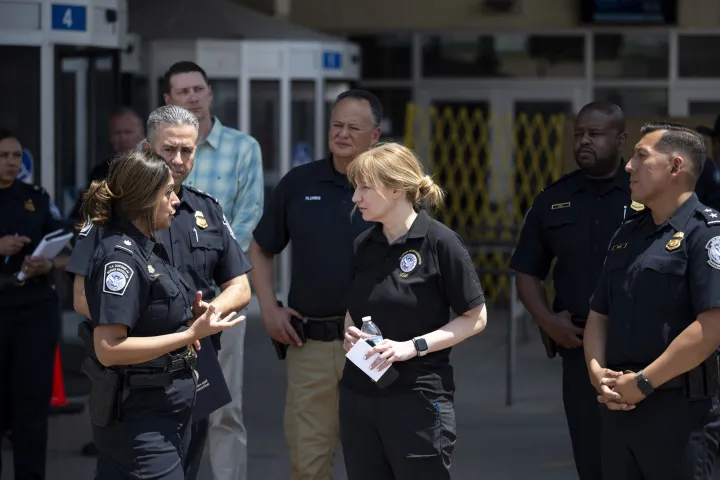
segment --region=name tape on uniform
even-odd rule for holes
[[[555,210],[560,209],[567,208],[571,206],[571,202],[565,202],[561,203],[554,204],[551,206],[551,210]]]

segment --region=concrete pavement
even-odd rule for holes
[[[547,360],[534,328],[530,328],[530,341],[518,347],[516,393],[516,403],[511,407],[505,407],[505,311],[490,312],[487,331],[454,348],[452,359],[455,369],[458,440],[453,462],[453,478],[461,480],[484,479],[499,480],[503,479],[568,480],[576,478],[561,400],[559,360]],[[248,431],[250,480],[287,480],[289,476],[287,452],[282,431],[285,376],[283,363],[277,360],[258,315],[250,313],[246,342],[245,401],[245,420]],[[49,451],[47,480],[93,479],[94,459],[82,457],[79,452],[83,444],[91,439],[89,421],[85,414],[70,416],[59,416],[52,419]],[[11,452],[5,448],[2,453],[4,469],[0,480],[12,480]],[[335,480],[345,480],[341,455],[337,456]],[[200,475],[200,480],[211,480],[207,456]],[[74,326],[67,326],[68,338],[74,335]]]

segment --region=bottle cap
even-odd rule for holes
[[[364,316],[366,317],[362,317],[362,321],[364,322],[371,321],[371,316]]]

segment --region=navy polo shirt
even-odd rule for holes
[[[254,240],[263,251],[276,255],[281,253],[292,242],[292,270],[288,304],[303,316],[320,318],[325,317],[344,316],[347,308],[347,296],[354,238],[373,224],[364,221],[359,211],[354,213],[353,190],[346,176],[336,171],[331,157],[293,168],[278,183],[259,223],[253,233]]]

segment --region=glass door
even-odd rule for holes
[[[76,204],[78,193],[87,186],[87,173],[97,164],[106,160],[113,153],[109,140],[109,120],[119,106],[120,85],[118,63],[118,56],[117,52],[99,50],[79,53],[69,48],[58,48],[56,61],[55,158],[56,170],[55,189],[57,193],[58,207],[64,218],[70,217]]]
[[[585,99],[583,88],[552,87],[545,85],[534,88],[467,88],[438,85],[416,91],[416,102],[411,109],[414,129],[409,136],[412,147],[416,149],[435,176],[436,181],[448,191],[448,198],[440,219],[448,226],[457,230],[473,230],[512,224],[521,224],[525,211],[536,194],[548,183],[559,176],[563,169],[563,144],[567,119],[581,107]]]

